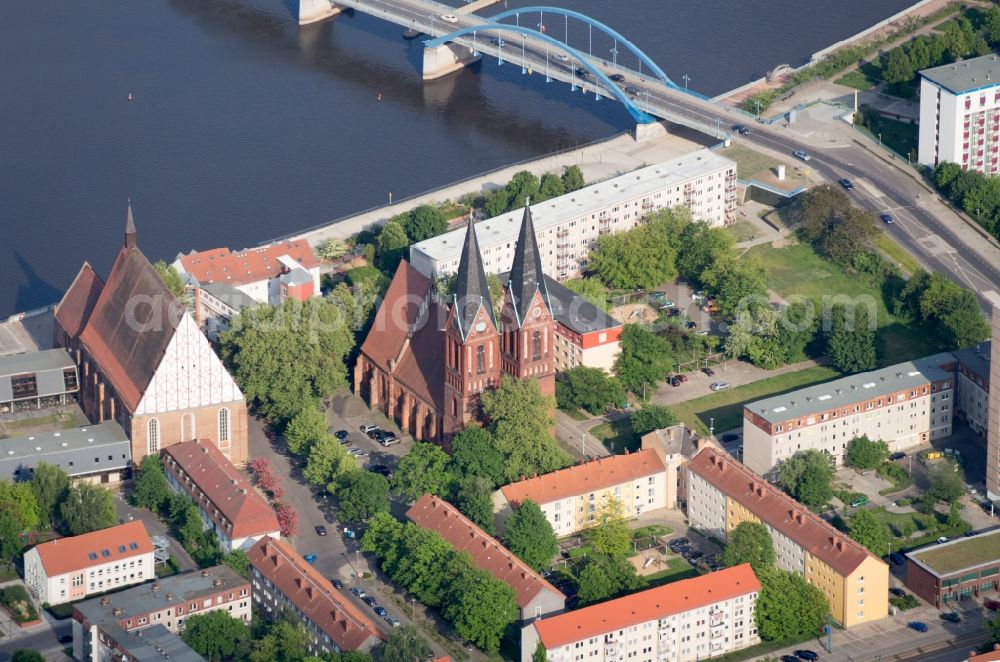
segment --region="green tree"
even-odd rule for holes
[[[927,471],[930,484],[927,494],[940,501],[949,502],[956,500],[964,494],[964,475],[960,469],[949,462],[941,461],[931,466]]]
[[[848,444],[845,456],[845,465],[865,470],[875,468],[884,462],[889,457],[889,449],[887,443],[881,440],[871,440],[865,435],[853,438]]]
[[[624,556],[614,556],[598,553],[592,553],[587,557],[577,578],[578,594],[581,604],[591,604],[603,601],[614,596],[638,590],[646,587],[647,583],[645,579],[637,574],[634,565]]]
[[[608,406],[617,406],[625,401],[625,392],[620,382],[615,378],[609,376],[603,369],[580,365],[564,371],[556,385],[557,402],[561,408],[570,410],[582,408],[595,415],[604,413]]]
[[[447,231],[448,227],[447,221],[440,209],[435,206],[426,204],[418,207],[411,212],[408,219],[404,224],[405,231],[411,243],[416,243],[441,234]]]
[[[502,452],[494,446],[490,433],[481,427],[472,425],[465,428],[456,435],[452,441],[452,451],[451,462],[454,472],[459,476],[467,477],[472,476],[479,476],[489,481],[493,488],[505,482],[505,458]]]
[[[250,646],[249,662],[301,662],[308,654],[308,647],[311,637],[304,624],[292,616],[283,614],[280,618],[271,624],[264,635],[254,640]]]
[[[590,252],[589,267],[605,285],[615,288],[652,288],[675,276],[675,250],[664,233],[658,232],[654,226],[646,224],[621,233],[605,234],[598,239],[597,246]]]
[[[834,459],[830,454],[821,450],[812,449],[799,452],[782,462],[779,468],[779,483],[797,500],[809,506],[819,506],[827,502],[832,496],[832,481],[834,474]]]
[[[345,307],[345,296],[329,296],[300,302],[292,298],[286,299],[279,308],[263,305],[244,308],[220,339],[221,354],[251,406],[261,415],[280,425],[287,423],[298,411],[348,383],[344,360],[353,349],[356,341],[353,325],[364,305]]]
[[[957,527],[962,522],[960,514],[959,505],[957,501],[952,501],[949,508],[949,512],[946,521],[946,525],[949,527]]]
[[[21,531],[25,532],[37,530],[41,522],[40,508],[31,483],[14,483],[8,480],[0,480],[0,509],[11,511],[19,523]]]
[[[539,188],[537,195],[537,202],[541,202],[550,199],[563,195],[566,191],[563,182],[559,176],[551,173],[542,174],[540,181]],[[535,197],[531,201],[536,202]]]
[[[158,513],[171,492],[167,482],[165,474],[158,455],[148,455],[141,460],[138,474],[133,481],[133,488],[130,501],[133,506],[148,509],[154,512]]]
[[[913,80],[916,72],[907,52],[902,48],[896,48],[889,51],[886,57],[885,63],[882,69],[882,77],[884,82],[888,85],[897,85],[903,83],[908,83]]]
[[[304,407],[292,417],[285,428],[283,435],[288,449],[294,456],[307,457],[314,443],[323,438],[329,434],[327,421],[324,415],[314,403]]]
[[[392,630],[381,649],[376,652],[376,659],[380,662],[412,662],[416,660],[425,660],[432,656],[432,650],[425,640],[419,636],[417,629],[412,625],[407,625]]]
[[[702,274],[702,281],[709,293],[715,296],[715,301],[721,315],[730,320],[739,312],[750,306],[769,306],[764,267],[759,261],[752,258],[739,259],[728,258],[716,262]]]
[[[986,321],[976,299],[975,295],[970,289],[961,288],[950,301],[947,308],[940,316],[941,327],[945,335],[948,347],[954,349],[969,347],[988,337],[990,333],[990,326]]]
[[[31,488],[38,506],[40,525],[47,528],[53,528],[58,512],[58,505],[65,497],[70,484],[69,475],[59,467],[40,461],[36,466],[32,475]]]
[[[642,394],[644,385],[654,386],[667,375],[674,363],[673,352],[666,340],[643,327],[633,324],[624,324],[620,340],[620,351],[614,365],[614,371],[625,388],[636,394]]]
[[[727,567],[731,567],[745,563],[749,563],[756,573],[772,567],[776,559],[771,535],[762,523],[746,521],[737,525],[728,535],[728,542],[719,560]]]
[[[596,526],[590,529],[587,534],[595,551],[604,554],[615,557],[625,557],[633,550],[632,543],[632,533],[623,515],[623,508],[621,503],[613,499],[608,499],[601,509]]]
[[[762,639],[769,641],[783,640],[808,634],[819,634],[826,623],[829,615],[829,607],[823,594],[818,588],[807,583],[800,575],[773,569],[766,569],[757,574],[762,586],[757,602],[756,617],[758,631]]]
[[[598,279],[591,277],[584,277],[586,278],[572,279],[563,282],[562,285],[579,295],[584,299],[603,311],[608,311],[607,291]]]
[[[183,306],[190,308],[192,303],[191,296],[186,289],[183,280],[175,268],[161,259],[152,265],[167,288],[177,299]]]
[[[485,651],[491,652],[498,651],[505,629],[518,618],[516,594],[513,588],[484,570],[468,565],[452,584],[451,591],[444,605],[443,615],[454,625],[459,635]]]
[[[249,579],[249,561],[245,551],[239,549],[226,553],[221,562],[245,579]]]
[[[538,504],[527,498],[514,512],[506,524],[506,531],[503,540],[507,548],[532,568],[540,570],[549,566],[558,551],[557,539],[550,524]]]
[[[561,177],[562,184],[565,191],[567,193],[583,188],[586,184],[582,172],[579,167],[575,165],[571,165],[566,167]]]
[[[366,521],[378,512],[387,512],[389,508],[389,484],[384,476],[368,471],[359,470],[341,474],[336,480],[335,489],[330,491],[336,493],[340,511],[340,519],[350,523]]]
[[[569,465],[569,458],[550,435],[550,412],[554,404],[551,398],[542,396],[537,382],[533,380],[518,380],[505,375],[497,388],[484,392],[481,396],[482,411],[487,420],[487,428],[496,447],[505,456],[505,477],[510,480],[515,480],[523,476],[548,473]]]
[[[11,662],[45,662],[45,658],[41,654],[36,651],[28,649],[19,649],[14,652],[11,658]]]
[[[100,486],[83,482],[71,486],[64,501],[60,504],[60,515],[66,534],[74,536],[114,526],[117,521],[112,492]]]
[[[20,555],[23,548],[20,536],[22,529],[20,522],[13,511],[8,509],[0,509],[0,561],[7,564],[11,563],[16,557]]]
[[[410,244],[406,231],[400,222],[390,221],[383,226],[378,238],[377,261],[378,268],[385,274],[392,274],[396,269]]]
[[[613,579],[601,564],[586,563],[577,578],[577,594],[581,605],[588,605],[603,601],[614,595],[618,588],[614,583]]]
[[[339,475],[359,470],[357,461],[333,435],[327,433],[314,443],[309,453],[303,475],[309,483],[315,486],[326,486],[334,481]]]
[[[673,410],[669,406],[647,403],[631,414],[630,419],[632,430],[635,434],[641,436],[653,431],[670,427],[677,424],[679,420]]]
[[[508,210],[521,208],[525,205],[528,198],[537,199],[540,182],[538,177],[529,171],[521,171],[514,174],[511,180],[507,185],[508,195]]]
[[[460,481],[456,494],[455,503],[460,511],[488,534],[494,535],[495,531],[492,495],[493,485],[489,479],[474,475],[470,475]]]
[[[536,648],[532,656],[532,662],[548,662],[547,652],[540,639],[536,646]]]
[[[450,469],[448,456],[439,446],[429,442],[417,442],[412,447],[409,453],[401,459],[392,478],[392,490],[408,501],[414,501],[425,494],[444,496],[450,492],[453,479]]]
[[[856,512],[849,518],[848,525],[849,536],[865,547],[873,554],[879,557],[888,555],[892,537],[888,526],[882,522],[869,510],[861,509]]]
[[[813,343],[820,325],[820,316],[814,313],[820,309],[820,304],[799,298],[793,300],[782,311],[779,317],[776,338],[778,345],[784,355],[784,362],[797,362],[807,358],[807,351]]]
[[[335,238],[328,238],[319,243],[314,249],[315,256],[320,259],[330,261],[338,259],[347,253],[349,249],[347,244],[343,240]]]
[[[994,46],[1000,43],[1000,6],[992,5],[985,11],[985,36],[991,46]]]
[[[681,250],[678,251],[676,264],[678,273],[683,279],[702,285],[707,272],[715,266],[719,261],[732,256],[732,249],[736,242],[731,232],[724,228],[714,228],[708,222],[701,221],[685,226],[680,235]]]
[[[750,306],[741,311],[729,328],[729,334],[726,340],[726,353],[729,357],[746,359],[754,365],[766,369],[773,369],[787,362],[789,347],[784,343],[783,327],[779,325],[779,314],[768,306]]]
[[[851,373],[874,369],[877,365],[875,343],[875,320],[869,317],[868,308],[862,304],[850,309],[842,305],[835,305],[831,312],[830,330],[827,336],[827,353],[831,359],[833,367],[842,372]]]
[[[192,614],[185,619],[184,628],[181,635],[184,642],[210,662],[220,662],[239,659],[247,653],[251,640],[250,629],[242,620],[233,618],[227,611],[215,610],[201,614]]]

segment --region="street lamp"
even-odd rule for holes
[[[714,433],[714,417],[710,417],[710,435],[711,437]]]
[[[613,68],[617,69],[617,60],[616,60],[618,52],[617,46],[617,42],[615,42],[615,45],[610,51],[613,57]]]
[[[756,104],[756,114],[758,121],[760,118],[760,101],[761,100],[757,99],[755,100]]]
[[[881,150],[882,144],[882,140],[881,133],[878,134],[879,147]]]
[[[690,79],[689,75],[685,73],[685,74],[682,75],[682,79],[684,80],[685,89],[687,92],[688,88],[688,83]]]
[[[585,434],[582,430],[581,433],[581,456],[585,457],[586,456],[585,451]]]
[[[392,193],[391,190],[388,194],[389,205],[392,205]]]

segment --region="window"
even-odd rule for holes
[[[63,370],[64,386],[66,391],[72,391],[77,390],[78,386],[77,373],[74,368],[69,368]]]
[[[229,412],[227,408],[221,408],[218,413],[218,441],[229,441]]]
[[[542,355],[541,344],[541,333],[538,331],[534,331],[532,335],[532,356],[533,360],[540,360]]]
[[[154,454],[158,453],[159,447],[159,425],[157,419],[153,418],[148,421],[147,428],[148,454]]]
[[[12,394],[14,399],[33,397],[38,396],[36,377],[34,373],[12,376],[11,381]]]
[[[482,344],[476,348],[476,358],[477,374],[483,374],[485,371],[485,348]]]

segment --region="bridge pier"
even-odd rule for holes
[[[643,142],[661,137],[669,133],[668,129],[662,121],[647,123],[637,123],[633,136],[636,142]]]
[[[440,78],[463,68],[467,65],[480,59],[480,55],[475,55],[473,50],[460,44],[450,42],[439,46],[425,48],[423,58],[423,71],[422,75],[424,80],[431,80]]]
[[[298,21],[300,25],[305,25],[321,21],[340,13],[343,9],[329,0],[299,0],[299,8]]]

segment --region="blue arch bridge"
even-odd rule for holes
[[[299,0],[299,24],[317,22],[350,8],[405,27],[411,35],[425,34],[422,78],[429,80],[443,77],[485,57],[521,68],[522,73],[543,75],[548,82],[559,81],[568,84],[571,90],[596,99],[614,99],[622,104],[637,124],[636,136],[653,135],[660,119],[689,127],[719,138],[726,137],[723,116],[729,111],[705,97],[678,85],[635,44],[609,26],[580,12],[549,6],[535,6],[506,10],[489,17],[480,16],[476,11],[499,0],[476,0],[457,9],[431,0],[318,0]],[[587,46],[569,44],[571,28],[577,43],[584,27],[587,35]],[[609,57],[599,57],[594,51],[595,35],[602,53]],[[610,41],[612,48],[605,50]]]

